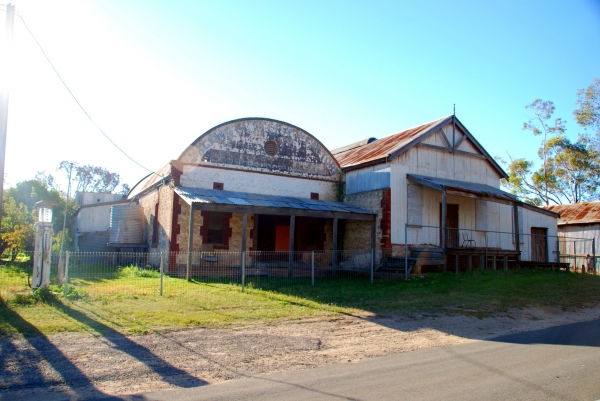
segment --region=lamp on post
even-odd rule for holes
[[[38,210],[38,222],[34,223],[35,239],[32,288],[44,287],[48,287],[50,279],[51,257],[53,231],[52,224],[52,209],[57,206],[57,202],[45,201],[38,201],[35,205]]]

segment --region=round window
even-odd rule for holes
[[[276,142],[272,140],[270,140],[265,143],[264,148],[265,152],[270,156],[275,156],[278,152],[278,146]]]

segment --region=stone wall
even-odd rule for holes
[[[384,188],[375,190],[346,195],[344,202],[361,208],[371,212],[377,213],[376,224],[376,249],[391,248],[391,244],[389,238],[390,231],[389,229],[390,205],[389,201],[390,197],[390,188]],[[347,220],[346,222],[343,243],[344,248],[350,250],[359,250],[371,248],[371,221],[365,221]]]

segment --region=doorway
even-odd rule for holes
[[[538,262],[548,262],[548,243],[547,228],[531,227],[531,261]]]
[[[458,230],[459,224],[459,204],[446,204],[446,221],[445,225],[446,229],[446,248],[459,248],[459,234]],[[440,203],[439,221],[440,223],[440,244],[442,244],[442,207]]]

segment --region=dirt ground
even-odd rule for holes
[[[10,399],[50,392],[56,396],[82,399],[106,394],[120,395],[210,384],[243,377],[258,376],[280,371],[291,371],[333,364],[358,362],[363,359],[424,348],[444,346],[491,338],[502,335],[600,318],[600,306],[567,311],[549,307],[527,308],[491,318],[480,319],[463,315],[447,316],[402,316],[398,315],[358,316],[346,315],[308,320],[280,322],[274,326],[240,327],[226,330],[201,329],[137,336],[104,337],[87,334],[60,334],[44,338],[23,339],[16,337],[0,339],[0,399]]]

